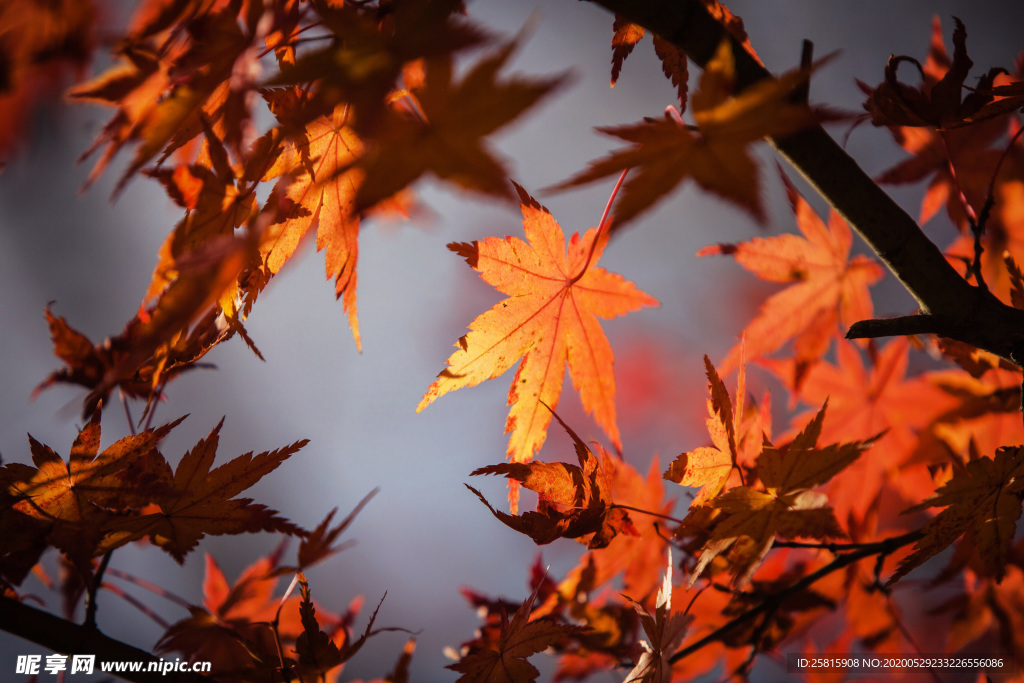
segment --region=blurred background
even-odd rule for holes
[[[430,215],[409,224],[367,221],[360,236],[359,309],[364,351],[357,354],[344,314],[312,245],[263,293],[246,326],[267,360],[261,363],[237,339],[206,356],[218,369],[190,372],[171,384],[156,423],[191,413],[161,447],[172,464],[226,415],[217,463],[248,451],[264,451],[307,437],[311,444],[246,494],[310,529],[335,505],[343,516],[375,486],[382,489],[345,534],[358,544],[309,572],[314,598],[338,612],[358,593],[372,606],[387,592],[376,626],[401,626],[419,633],[412,678],[418,681],[454,681],[442,651],[471,638],[479,620],[457,591],[461,585],[518,602],[527,596],[528,569],[540,552],[556,578],[576,563],[583,547],[567,539],[542,548],[498,523],[464,486],[470,470],[505,459],[508,376],[447,395],[418,415],[413,410],[470,321],[501,297],[443,245],[495,235],[523,235],[518,207],[473,199],[426,179],[415,187]],[[26,432],[66,455],[78,429],[81,391],[58,386],[29,401],[33,388],[57,366],[43,315],[45,303],[96,342],[119,332],[138,307],[162,241],[181,214],[154,182],[137,177],[114,205],[107,200],[123,166],[115,164],[90,191],[78,192],[90,166],[74,163],[106,121],[110,111],[58,103],[38,110],[17,154],[0,175],[0,449],[4,462],[29,462]],[[760,230],[740,211],[687,185],[613,240],[600,263],[661,300],[661,306],[603,324],[616,354],[625,459],[642,471],[706,442],[702,355],[720,362],[771,287],[759,282],[729,259],[696,259],[693,254],[707,243],[747,240]],[[511,68],[535,76],[570,71],[574,80],[497,138],[515,179],[547,205],[568,234],[597,223],[614,180],[563,194],[541,195],[540,189],[566,179],[617,145],[592,129],[657,116],[676,99],[646,38],[628,59],[616,88],[608,88],[612,15],[589,3],[479,0],[469,3],[470,18],[507,37],[533,25]],[[822,3],[814,0],[736,1],[729,6],[744,19],[752,43],[768,68],[779,73],[798,64],[802,39],[814,40],[816,56],[842,50],[811,82],[811,101],[858,112],[863,98],[853,79],[878,84],[889,53],[926,57],[934,14],[942,18],[948,48],[955,14],[966,23],[973,78],[996,64],[1011,69],[1021,47],[1024,4],[953,1]],[[205,552],[213,553],[230,581],[279,541],[263,535],[208,538],[181,568],[156,548],[130,547],[117,551],[111,566],[150,580],[199,604]],[[99,623],[107,634],[150,649],[162,630],[114,595],[102,596]],[[846,147],[871,175],[904,156],[887,133],[864,125],[852,132]],[[342,679],[373,678],[389,671],[406,637],[392,632],[375,637],[347,668]],[[792,230],[794,225],[768,149],[759,146],[769,233]],[[558,411],[585,440],[604,437],[567,387]],[[877,315],[909,313],[913,303],[889,277],[874,289]],[[14,656],[44,650],[0,633],[0,678],[12,681]],[[186,616],[184,609],[121,583],[171,622]],[[127,434],[127,423],[118,408],[105,413],[103,446]],[[551,461],[572,455],[566,438],[554,427],[540,457]],[[496,504],[504,499],[504,484],[496,479],[473,482]],[[916,216],[921,188],[903,188],[897,197]],[[750,381],[755,395],[773,386],[765,373],[754,370]],[[940,246],[950,241],[941,217],[928,226]],[[30,579],[27,590],[45,592]]]

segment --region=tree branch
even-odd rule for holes
[[[97,629],[79,625],[7,597],[0,596],[0,629],[59,653],[70,654],[95,654],[98,661],[161,662],[159,658],[150,653],[104,635]],[[199,674],[178,672],[163,674],[159,671],[142,672],[104,672],[134,683],[214,683],[214,679]]]
[[[962,278],[906,212],[896,204],[820,126],[814,126],[782,139],[767,140],[810,183],[861,236],[917,300],[923,312],[933,314],[943,325],[933,332],[992,352],[1018,365],[1024,357],[1024,312],[1005,305],[984,288],[974,287]],[[702,0],[591,0],[605,8],[640,25],[682,49],[698,66],[705,67],[722,39],[732,40],[738,90],[771,76],[707,10]]]
[[[755,607],[739,615],[717,629],[675,653],[669,658],[669,662],[674,663],[699,650],[712,642],[722,639],[728,632],[762,614],[776,609],[788,598],[808,588],[820,579],[840,569],[873,555],[885,556],[904,546],[916,541],[924,535],[919,530],[869,544],[865,544],[853,551],[839,556],[831,562],[797,581],[788,587],[774,594]]]

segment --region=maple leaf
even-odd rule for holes
[[[777,534],[789,539],[800,537],[820,539],[844,537],[845,533],[839,525],[825,495],[812,489],[828,482],[839,472],[851,465],[873,442],[877,436],[867,440],[841,444],[835,443],[819,449],[816,444],[821,433],[827,401],[807,426],[785,447],[780,449],[767,442],[757,461],[759,476],[766,489],[762,491],[746,486],[738,486],[721,493],[706,505],[720,512],[689,581],[691,586],[714,558],[727,551],[738,583],[746,583],[771,547]],[[691,507],[691,515],[703,509]]]
[[[0,7],[0,24],[3,28],[0,40],[0,120],[4,125],[0,127],[0,170],[4,163],[3,157],[26,139],[26,129],[31,122],[31,114],[44,97],[51,96],[72,69],[85,64],[91,57],[98,11],[93,2],[82,0],[58,0],[46,3],[38,3],[31,0],[6,0]]]
[[[622,139],[633,145],[590,164],[589,169],[551,188],[558,190],[589,183],[629,168],[640,169],[625,182],[623,194],[616,203],[613,229],[618,229],[648,209],[688,177],[703,188],[739,205],[761,222],[765,218],[760,196],[757,164],[748,152],[748,144],[767,136],[782,136],[813,124],[824,117],[804,104],[790,102],[790,94],[806,82],[813,70],[822,64],[823,60],[808,68],[791,71],[777,78],[764,79],[733,96],[735,65],[729,41],[724,40],[702,74],[699,89],[691,99],[697,130],[683,123],[681,118],[668,114],[663,118],[624,126],[598,129],[602,133]]]
[[[626,683],[670,683],[672,679],[672,665],[669,659],[674,653],[686,635],[688,624],[692,619],[684,613],[673,614],[671,608],[673,560],[670,546],[667,551],[667,565],[663,582],[657,597],[655,614],[651,615],[640,603],[627,596],[640,618],[641,624],[649,641],[641,641],[643,652],[633,669],[626,677]]]
[[[517,516],[497,511],[490,505],[480,492],[467,485],[499,520],[508,526],[531,537],[540,546],[561,537],[576,538],[589,534],[588,549],[603,548],[621,531],[636,534],[628,515],[624,509],[615,507],[610,496],[610,482],[598,459],[572,429],[555,414],[555,418],[573,440],[579,466],[558,462],[502,463],[477,469],[470,475],[497,474],[517,482],[538,494],[537,511]]]
[[[242,328],[218,325],[220,302],[225,293],[235,289],[242,269],[247,262],[251,243],[249,239],[224,235],[193,250],[175,262],[176,278],[148,305],[143,305],[121,333],[95,346],[86,337],[69,326],[63,318],[56,318],[46,309],[56,353],[68,366],[50,374],[36,389],[35,394],[55,383],[75,383],[91,389],[85,399],[83,413],[86,418],[96,411],[114,388],[120,388],[130,396],[146,397],[150,402],[159,395],[160,388],[172,377],[190,368],[216,344],[230,337]]]
[[[664,474],[664,478],[684,486],[701,489],[690,505],[698,506],[717,496],[725,486],[734,467],[738,467],[745,458],[742,452],[752,439],[758,442],[755,447],[760,445],[761,434],[741,434],[740,429],[744,411],[745,373],[741,365],[736,394],[737,405],[735,411],[727,390],[709,358],[705,355],[704,359],[709,385],[710,396],[707,402],[709,418],[705,421],[714,446],[698,448],[681,454],[672,462]]]
[[[129,179],[162,150],[179,146],[201,131],[200,116],[217,111],[222,114],[224,101],[234,89],[236,101],[251,84],[243,86],[242,79],[232,79],[233,72],[244,60],[253,35],[238,24],[238,7],[227,6],[216,11],[209,8],[195,10],[166,41],[156,41],[145,35],[129,37],[121,51],[124,60],[92,81],[78,86],[69,92],[69,97],[85,102],[116,106],[118,110],[83,156],[87,157],[105,143],[107,148],[90,173],[87,184],[92,183],[105,168],[116,153],[129,141],[140,140],[132,160],[115,187],[115,194],[119,193]],[[228,87],[228,80],[236,80],[235,87]]]
[[[482,278],[509,296],[470,323],[470,332],[459,339],[447,365],[430,386],[417,408],[418,412],[445,393],[499,376],[522,358],[507,399],[511,407],[505,430],[512,433],[506,453],[513,463],[528,463],[544,443],[552,412],[557,406],[567,364],[584,408],[593,415],[617,448],[621,448],[614,401],[613,353],[596,317],[612,318],[648,306],[657,305],[657,301],[620,276],[596,267],[607,241],[607,234],[595,227],[581,237],[575,233],[566,247],[563,231],[547,210],[516,184],[520,196],[526,242],[516,237],[488,238],[481,242],[448,244],[448,248],[464,257]]]
[[[1006,295],[1006,274],[999,257],[1007,248],[1019,257],[1022,253],[1020,235],[1021,168],[1017,154],[1008,154],[992,144],[1006,135],[1010,117],[999,117],[999,107],[1012,96],[982,105],[995,93],[1005,93],[1004,87],[1012,89],[1011,77],[994,68],[980,78],[977,88],[959,103],[961,85],[950,88],[942,95],[944,115],[952,121],[963,115],[972,125],[951,124],[950,128],[936,129],[929,126],[887,124],[895,139],[911,156],[878,176],[878,182],[892,184],[913,183],[927,179],[928,185],[921,203],[919,222],[923,225],[945,205],[947,213],[962,232],[967,230],[973,211],[979,213],[992,193],[995,204],[986,221],[982,270],[989,287],[1000,296]],[[950,76],[956,57],[950,58],[943,41],[941,24],[937,16],[933,23],[931,45],[924,64],[919,66],[923,83],[912,99],[932,109],[931,116],[938,116],[930,100],[934,88],[939,82],[962,83],[962,75]],[[948,257],[974,259],[972,236],[959,240],[947,250]],[[876,90],[861,84],[861,88],[872,98]],[[957,70],[963,71],[962,56]]]
[[[158,261],[143,301],[148,301],[156,297],[181,275],[178,262],[187,262],[191,254],[195,254],[211,243],[234,235],[237,228],[250,222],[256,215],[255,183],[245,183],[243,167],[232,167],[226,150],[206,119],[202,117],[202,129],[205,133],[199,161],[193,164],[179,164],[172,169],[158,168],[145,173],[162,183],[171,199],[186,210],[186,215],[173,229],[161,247]],[[237,317],[234,307],[237,289],[237,285],[227,287],[217,300],[227,315]],[[255,254],[251,253],[245,266],[252,268]]]
[[[250,452],[212,470],[222,421],[209,434],[184,455],[172,475],[165,463],[160,472],[160,479],[153,487],[152,503],[140,515],[121,519],[109,524],[107,543],[121,544],[147,536],[181,563],[204,535],[234,534],[261,531],[276,531],[288,534],[305,534],[300,528],[278,516],[277,512],[246,498],[234,498],[237,494],[250,487],[307,444],[308,440],[298,441],[284,448],[254,455]]]
[[[655,52],[661,61],[664,74],[673,84],[677,90],[680,111],[685,110],[688,86],[688,71],[685,53],[679,48],[656,34],[653,38]],[[611,74],[611,87],[616,86],[623,63],[635,46],[645,36],[645,30],[642,26],[632,23],[616,14],[613,26],[612,46],[613,50]]]
[[[406,111],[385,110],[374,136],[375,145],[366,151],[355,164],[366,173],[356,193],[355,209],[361,211],[397,193],[424,174],[429,172],[466,190],[502,198],[511,198],[505,167],[485,145],[484,138],[508,124],[566,81],[564,77],[536,80],[514,79],[498,82],[498,73],[516,48],[516,43],[510,43],[491,56],[481,60],[457,83],[453,83],[453,66],[450,59],[428,59],[425,63],[425,85],[415,91],[416,107]]]
[[[203,605],[189,607],[190,615],[174,623],[167,629],[154,648],[159,653],[178,651],[191,661],[210,661],[222,677],[238,680],[244,674],[263,673],[263,680],[272,680],[274,669],[281,665],[273,632],[266,626],[279,615],[277,630],[282,639],[293,640],[304,630],[297,609],[289,609],[298,601],[295,595],[279,598],[274,595],[278,580],[276,571],[284,547],[283,543],[273,553],[259,559],[244,570],[232,586],[210,554],[205,555],[205,574],[203,584]]]
[[[355,517],[376,494],[380,488],[375,488],[361,500],[347,516],[333,528],[329,526],[338,508],[333,509],[315,529],[301,539],[298,551],[298,565],[296,570],[303,570],[339,552],[349,545],[350,541],[336,545],[332,545],[341,533],[345,531]]]
[[[915,568],[950,545],[965,533],[977,549],[981,560],[986,569],[999,579],[1003,576],[1008,553],[1016,531],[1016,523],[1021,514],[1021,498],[1024,493],[1024,446],[997,448],[994,459],[987,456],[969,461],[964,472],[956,475],[935,492],[934,496],[911,508],[907,512],[934,507],[946,507],[921,530],[925,536],[916,542],[914,552],[903,560],[886,585],[891,585]]]
[[[305,234],[313,225],[317,225],[317,250],[325,250],[325,265],[326,277],[335,281],[335,295],[342,299],[356,345],[361,350],[356,298],[358,250],[359,216],[354,210],[354,199],[362,174],[350,168],[362,151],[364,146],[347,122],[347,107],[339,105],[330,116],[322,116],[307,124],[302,140],[287,140],[282,154],[264,176],[265,180],[283,176],[273,190],[275,199],[288,202],[289,212],[282,220],[270,226],[260,245],[260,254],[268,271],[275,275],[292,256]],[[282,101],[288,97],[288,92],[272,96],[277,104],[279,117],[284,117],[279,108],[288,108]]]
[[[993,69],[981,82],[980,87],[963,98],[964,82],[973,64],[966,51],[966,30],[962,21],[954,16],[956,27],[953,34],[954,54],[951,63],[946,56],[940,33],[937,40],[933,38],[933,54],[939,55],[936,45],[942,50],[940,57],[946,62],[946,71],[939,77],[932,71],[921,89],[908,86],[898,80],[897,71],[900,64],[906,61],[916,65],[923,77],[927,73],[916,59],[903,55],[890,57],[886,65],[884,82],[870,92],[864,108],[870,113],[873,125],[929,126],[936,128],[946,128],[969,119],[991,99],[991,85],[997,71]]]
[[[0,535],[4,540],[3,546],[0,550],[0,595],[7,595],[9,590],[23,581],[37,564],[42,554],[50,545],[46,538],[51,526],[48,520],[35,519],[14,509],[14,505],[19,502],[21,496],[11,491],[15,484],[31,476],[30,468],[16,464],[9,464],[0,468]]]
[[[599,587],[611,581],[622,573],[622,590],[643,599],[658,587],[661,571],[661,551],[659,519],[653,515],[637,514],[630,517],[635,533],[621,533],[613,538],[605,550],[588,553],[594,566],[594,584]],[[625,460],[600,449],[601,465],[610,484],[610,494],[613,501],[627,509],[649,510],[662,515],[669,515],[676,502],[671,499],[665,500],[665,488],[657,456],[653,457],[646,477]],[[585,556],[580,563],[584,564],[588,561]]]
[[[100,452],[100,413],[96,412],[75,439],[67,463],[51,449],[29,436],[30,447],[35,468],[26,465],[12,464],[5,466],[6,495],[13,499],[12,511],[48,524],[47,541],[68,555],[85,576],[92,575],[87,563],[93,557],[122,544],[107,545],[103,539],[106,525],[112,517],[111,508],[122,508],[139,502],[138,478],[147,466],[146,460],[159,457],[155,447],[184,417],[164,426],[125,437]]]
[[[324,631],[320,630],[315,614],[308,583],[304,575],[300,573],[298,577],[301,592],[300,615],[303,631],[296,640],[295,651],[299,655],[298,664],[301,672],[300,677],[309,676],[318,677],[342,663],[342,654],[338,647]]]
[[[457,683],[526,683],[535,681],[540,672],[527,659],[568,637],[583,632],[584,628],[560,623],[553,618],[543,617],[530,621],[530,615],[539,592],[544,583],[540,582],[532,593],[520,606],[509,623],[503,611],[499,642],[493,647],[472,649],[456,663],[445,667],[462,674]]]
[[[736,244],[721,244],[705,247],[697,252],[698,257],[716,254],[732,255],[738,263],[764,280],[790,284],[786,289],[771,296],[741,333],[747,356],[756,358],[773,352],[794,338],[795,377],[794,384],[798,387],[808,367],[817,361],[828,349],[839,324],[847,327],[858,321],[873,317],[873,310],[868,287],[881,278],[883,271],[879,264],[862,254],[851,258],[852,234],[846,222],[832,209],[827,227],[783,174],[783,181],[799,228],[803,236],[787,234]],[[721,365],[725,375],[737,366],[740,358],[740,344],[736,344]]]
[[[862,521],[882,491],[898,493],[910,502],[920,500],[922,496],[917,487],[926,482],[930,490],[933,485],[923,464],[910,465],[909,459],[919,442],[917,434],[937,417],[955,405],[955,399],[934,384],[928,375],[906,379],[910,343],[904,338],[897,338],[869,354],[870,364],[867,368],[855,343],[837,340],[836,365],[822,360],[808,371],[798,392],[801,401],[814,406],[828,399],[831,419],[822,429],[822,438],[827,441],[850,439],[864,440],[883,434],[868,454],[853,464],[847,476],[858,482],[857,486],[846,485],[841,479],[829,484],[828,493],[839,518],[845,520],[848,514]],[[781,362],[761,361],[791,386],[795,373],[791,361]],[[794,424],[800,427],[813,417],[813,410],[795,417]]]
[[[333,33],[331,43],[325,48],[308,52],[294,61],[286,60],[279,75],[271,79],[267,85],[298,85],[308,90],[308,84],[314,84],[307,112],[329,112],[341,103],[349,103],[361,135],[375,130],[380,126],[385,100],[407,63],[423,59],[446,59],[463,50],[488,42],[489,34],[464,20],[461,0],[397,1],[385,8],[354,3],[318,2],[315,7],[323,26]]]

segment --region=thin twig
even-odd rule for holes
[[[139,577],[135,576],[114,568],[107,568],[106,575],[128,581],[157,595],[186,609],[192,608],[192,604],[184,598],[167,590],[160,586]],[[108,583],[103,585],[109,588],[110,584]]]
[[[83,624],[85,628],[96,629],[97,596],[98,589],[102,582],[102,579],[114,551],[111,550],[104,554],[97,570],[91,580],[86,582],[87,595],[86,612]]]
[[[130,412],[129,406],[127,401],[127,397],[124,392],[119,390],[119,393],[122,405],[124,409],[125,415],[132,436],[136,434],[136,427]]]
[[[142,601],[127,592],[117,585],[107,582],[103,582],[101,587],[113,593],[133,606],[152,620],[163,629],[166,630],[170,627],[169,623]]]

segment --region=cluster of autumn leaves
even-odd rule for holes
[[[1024,483],[1019,367],[954,341],[926,338],[862,344],[839,339],[839,330],[873,315],[869,287],[883,275],[877,262],[852,252],[852,231],[834,212],[824,222],[787,181],[785,185],[799,233],[709,246],[698,255],[729,255],[757,277],[786,286],[767,299],[718,368],[706,358],[708,446],[694,448],[642,475],[622,455],[611,347],[598,321],[658,304],[632,282],[597,265],[612,235],[687,179],[763,221],[758,167],[750,145],[845,116],[806,104],[806,84],[819,62],[738,90],[734,51],[753,52],[738,19],[714,0],[702,5],[729,32],[689,94],[686,54],[660,37],[653,46],[680,98],[664,117],[602,130],[628,144],[558,187],[563,189],[619,174],[618,200],[598,226],[568,239],[552,215],[509,175],[486,139],[563,82],[501,75],[516,42],[500,43],[455,77],[455,57],[496,40],[466,18],[459,0],[336,3],[328,0],[144,0],[114,50],[115,64],[67,93],[72,100],[112,107],[114,114],[86,155],[99,152],[90,184],[126,146],[135,150],[114,192],[140,173],[157,181],[186,213],[165,240],[138,313],[121,332],[97,344],[46,309],[56,355],[65,363],[39,386],[65,382],[86,388],[83,427],[65,459],[30,437],[32,463],[0,467],[0,589],[11,599],[47,548],[57,548],[68,568],[68,591],[95,601],[111,551],[144,539],[182,561],[206,535],[270,531],[301,537],[296,563],[282,562],[283,547],[250,567],[232,587],[208,557],[203,604],[168,629],[156,648],[212,663],[222,680],[332,679],[372,633],[373,617],[359,638],[352,633],[358,605],[337,616],[314,606],[302,571],[339,550],[336,540],[353,517],[307,531],[240,494],[303,446],[303,442],[214,466],[219,425],[171,468],[158,445],[178,421],[152,428],[153,412],[168,383],[236,334],[258,355],[244,324],[261,292],[312,234],[358,345],[357,268],[360,221],[377,214],[415,212],[411,184],[428,173],[467,191],[520,202],[524,235],[447,245],[505,297],[473,321],[417,409],[447,393],[500,376],[518,362],[508,397],[508,461],[474,470],[509,480],[509,514],[469,487],[498,520],[542,545],[570,537],[588,546],[577,566],[558,582],[537,561],[526,601],[515,604],[464,590],[486,622],[455,654],[461,681],[527,681],[539,675],[527,658],[550,647],[558,656],[557,680],[578,680],[620,666],[635,681],[685,680],[712,670],[745,676],[759,653],[777,651],[955,652],[997,634],[1007,655],[1024,665],[1020,602],[1024,597],[1024,546],[1014,541]],[[919,219],[923,225],[944,206],[963,236],[946,251],[970,280],[1023,307],[1024,155],[1020,141],[1021,73],[993,68],[970,88],[965,28],[957,21],[950,58],[938,22],[927,61],[891,57],[880,86],[864,86],[871,123],[887,127],[912,156],[879,176],[879,183],[929,182]],[[2,33],[2,150],[45,82],[84,61],[92,50],[97,8],[70,2],[11,2],[0,8],[0,22],[29,16],[28,30]],[[896,590],[899,579],[951,546],[956,549],[934,581],[942,590],[924,630]],[[777,375],[791,401],[811,407],[775,431],[769,396],[753,401],[746,388],[747,361]],[[556,413],[567,367],[581,401],[613,447],[585,443]],[[139,431],[100,450],[100,415],[114,396],[145,402]],[[578,463],[537,461],[553,417],[570,434]],[[613,26],[613,82],[644,29],[618,17]],[[665,480],[693,490],[688,512],[677,520]],[[386,680],[408,680],[411,640]],[[536,509],[518,514],[519,486],[536,493]],[[912,352],[934,358],[928,370],[907,374]],[[671,551],[673,546],[689,581],[675,586]],[[281,576],[296,576],[283,598],[274,593]],[[902,81],[910,65],[918,67],[919,86]],[[731,395],[722,378],[734,373],[738,384]]]

